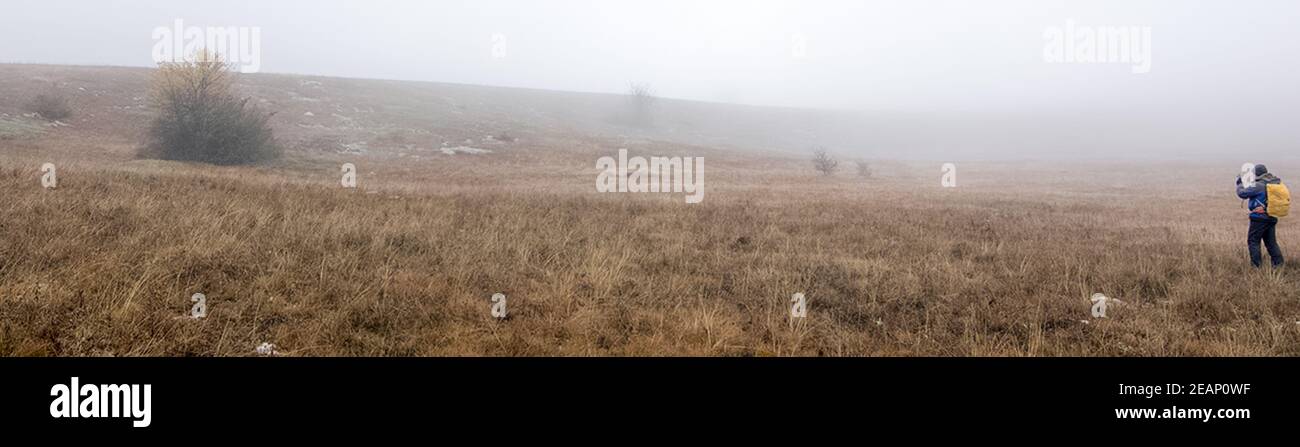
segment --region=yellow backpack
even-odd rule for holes
[[[1267,212],[1269,216],[1280,218],[1285,217],[1289,214],[1290,196],[1288,188],[1280,183],[1275,184],[1268,184],[1266,189],[1267,195]]]

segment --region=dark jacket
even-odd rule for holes
[[[1252,210],[1250,217],[1253,220],[1272,222],[1276,222],[1277,218],[1267,215],[1267,185],[1272,184],[1280,184],[1281,180],[1271,173],[1265,173],[1256,179],[1256,181],[1253,185],[1243,186],[1240,178],[1237,179],[1236,187],[1237,195],[1242,199],[1246,200],[1248,209]],[[1253,211],[1259,207],[1265,208],[1265,213],[1257,213]]]

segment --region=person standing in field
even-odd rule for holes
[[[1247,245],[1251,262],[1254,267],[1260,267],[1262,263],[1260,248],[1261,240],[1267,249],[1272,265],[1277,268],[1284,264],[1284,258],[1276,239],[1276,227],[1279,217],[1285,217],[1289,212],[1290,199],[1288,190],[1278,177],[1269,172],[1265,165],[1258,164],[1237,179],[1236,190],[1239,197],[1247,202],[1247,206],[1250,211],[1250,223],[1248,231]]]

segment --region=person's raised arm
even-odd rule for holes
[[[1260,183],[1258,182],[1249,187],[1244,187],[1239,176],[1236,183],[1236,187],[1237,195],[1242,199],[1247,199],[1259,193],[1260,189]]]

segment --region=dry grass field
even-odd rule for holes
[[[150,112],[144,101],[149,70],[0,65],[0,356],[247,356],[264,341],[290,356],[662,356],[1287,356],[1300,354],[1300,288],[1293,270],[1250,269],[1244,247],[1247,219],[1230,188],[1239,162],[958,162],[957,188],[940,188],[942,162],[873,160],[874,176],[860,179],[846,162],[835,176],[818,176],[805,154],[747,147],[763,135],[719,136],[666,119],[657,132],[623,130],[599,117],[618,99],[447,85],[261,75],[242,78],[242,88],[270,111],[285,159],[247,168],[136,159],[135,153]],[[595,160],[622,147],[637,155],[700,156],[706,160],[704,203],[687,205],[682,194],[597,193]],[[23,115],[22,104],[48,84],[68,93],[77,114],[59,126]],[[1089,296],[1099,292],[1120,300],[1103,320],[1091,318]],[[507,295],[509,319],[497,320],[489,313],[494,292]],[[808,297],[807,318],[790,319],[790,297],[797,292]],[[188,319],[193,293],[207,295],[208,317]],[[358,166],[358,189],[340,187],[342,163]],[[1278,226],[1283,248],[1300,256],[1292,224]],[[57,165],[58,188],[42,188],[40,166]],[[1268,163],[1283,179],[1300,178],[1300,164]],[[673,119],[690,121],[689,103]]]

